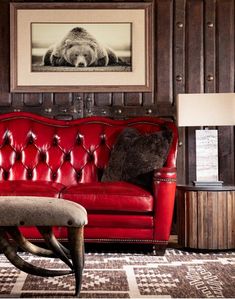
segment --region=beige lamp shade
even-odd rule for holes
[[[177,120],[178,126],[231,126],[235,124],[235,93],[202,93],[198,94],[179,94],[177,97]]]

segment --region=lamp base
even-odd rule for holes
[[[201,187],[205,186],[203,187],[208,186],[221,186],[223,185],[223,181],[193,181],[193,185],[196,186]]]

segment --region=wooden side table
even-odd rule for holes
[[[235,249],[235,186],[225,186],[219,187],[215,186],[211,187],[202,187],[187,185],[179,185],[177,188],[178,200],[177,198],[178,210],[178,243],[184,247],[202,249]]]

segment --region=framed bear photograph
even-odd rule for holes
[[[153,82],[153,3],[10,3],[11,54],[11,92],[62,92],[129,91],[152,91]]]

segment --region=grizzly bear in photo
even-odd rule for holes
[[[83,28],[77,27],[71,30],[62,40],[62,41],[48,49],[46,53],[43,58],[43,64],[46,66],[67,66],[78,67],[101,66],[114,65],[118,63],[118,57],[112,49],[102,46],[96,39]]]

